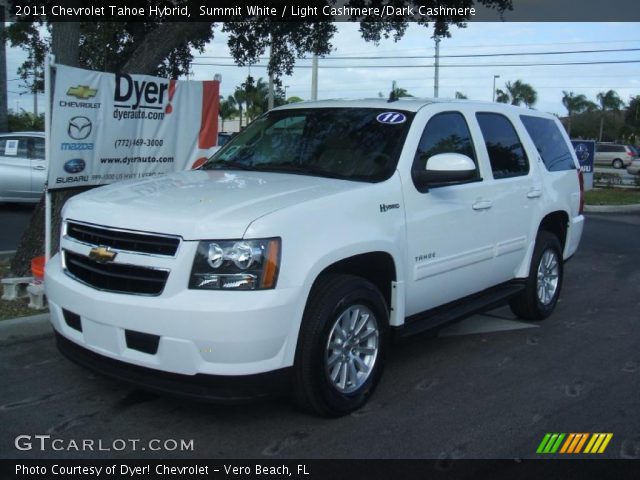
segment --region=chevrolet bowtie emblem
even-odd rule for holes
[[[90,250],[89,254],[89,258],[97,262],[102,263],[106,263],[114,260],[118,252],[112,252],[108,247],[100,246],[99,247],[95,247]]]
[[[95,97],[97,93],[97,89],[93,89],[86,85],[79,85],[75,87],[70,87],[67,91],[66,95],[75,97],[79,99],[87,99],[91,97]]]

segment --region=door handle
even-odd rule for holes
[[[37,170],[44,170],[47,168],[44,166],[35,166],[33,167],[32,168],[32,169]]]
[[[533,188],[527,193],[527,197],[531,199],[541,197],[542,193],[542,190],[538,188]]]
[[[472,206],[474,210],[483,210],[488,209],[492,207],[492,202],[487,200],[481,200],[483,201],[478,201],[473,204]]]

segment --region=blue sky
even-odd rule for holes
[[[482,66],[488,64],[553,63],[640,60],[640,51],[545,55],[463,58],[444,58],[450,55],[541,52],[640,48],[640,23],[489,23],[475,22],[463,29],[451,28],[452,37],[441,41],[440,97],[453,97],[458,90],[472,99],[491,101],[493,75],[501,75],[496,81],[497,88],[503,87],[505,82],[520,79],[530,84],[538,91],[539,99],[535,107],[540,110],[563,115],[565,111],[561,101],[563,90],[584,94],[594,102],[597,92],[614,89],[626,103],[631,95],[640,95],[640,63],[545,66]],[[319,98],[352,98],[375,97],[380,91],[387,95],[394,80],[416,97],[433,97],[433,59],[336,59],[347,56],[431,56],[435,53],[431,29],[414,25],[410,26],[404,38],[396,43],[391,40],[382,40],[378,46],[362,41],[357,24],[339,23],[331,59],[320,59]],[[222,74],[222,94],[226,96],[247,77],[248,67],[196,65],[190,79],[211,79],[216,72]],[[310,60],[300,60],[293,76],[282,78],[288,95],[310,98],[311,70],[301,67],[310,65]],[[19,81],[9,81],[9,107],[32,110],[32,96],[13,93],[21,90]],[[203,56],[229,57],[225,36],[217,31]],[[24,58],[24,51],[8,49],[8,79],[16,78],[16,69]],[[227,64],[232,63],[231,59],[196,58],[195,62]],[[255,77],[266,77],[266,68],[253,66],[250,73]],[[471,67],[447,67],[448,64],[478,65]],[[330,69],[322,67],[344,65],[351,68]],[[390,67],[393,65],[416,65],[416,68]]]

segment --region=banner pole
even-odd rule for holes
[[[45,57],[45,70],[44,74],[45,86],[45,96],[46,100],[45,107],[45,158],[48,169],[51,168],[51,111],[53,98],[53,94],[51,86],[51,71],[55,65],[55,59],[54,55],[50,54]],[[51,258],[51,232],[52,226],[51,203],[51,195],[48,186],[48,178],[45,185],[45,263]]]

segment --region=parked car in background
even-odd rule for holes
[[[637,156],[633,149],[628,145],[609,143],[598,143],[596,146],[595,160],[594,161],[596,165],[604,165],[611,166],[617,169],[630,165],[633,159]]]
[[[37,203],[44,188],[47,174],[47,166],[45,160],[45,145],[44,132],[16,132],[0,134],[0,202]]]
[[[636,175],[640,175],[640,159],[636,158],[638,159],[633,160],[631,164],[627,167],[627,172],[630,174]]]

